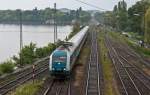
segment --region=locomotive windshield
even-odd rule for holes
[[[53,63],[62,62],[66,62],[67,60],[67,53],[64,51],[57,51],[53,53],[52,60]]]
[[[66,62],[66,60],[67,58],[63,56],[64,57],[60,56],[55,57],[57,56],[53,57],[53,62]]]

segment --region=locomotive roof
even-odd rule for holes
[[[74,36],[68,41],[74,43],[72,44],[77,43],[78,40],[83,36],[86,31],[87,33],[88,26],[87,26],[84,28]]]
[[[67,56],[67,53],[63,50],[55,50],[53,54],[53,56]]]

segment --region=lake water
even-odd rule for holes
[[[0,62],[2,62],[8,59],[14,55],[15,55],[19,52],[20,42],[19,43],[20,39],[19,25],[0,24]],[[53,43],[53,26],[36,25],[32,26],[34,25],[23,25],[23,44],[26,45],[30,44],[31,42],[36,43],[38,47],[42,47],[46,45],[50,42]],[[72,30],[72,26],[58,26],[58,39],[64,40],[69,34]]]

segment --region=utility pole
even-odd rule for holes
[[[55,4],[55,19],[56,17],[55,22],[55,27],[56,29],[55,28],[56,32],[56,43],[57,41],[57,14],[56,3]]]
[[[142,34],[144,37],[143,41],[145,44],[145,40],[144,40],[146,36],[145,27],[145,16],[146,10],[146,6],[144,4],[144,8],[143,19],[143,34]]]
[[[19,15],[20,13],[20,64],[22,64],[22,58],[23,60],[22,55],[22,51],[21,53],[23,46],[23,38],[22,34],[23,36],[22,29],[22,12],[21,9]]]
[[[57,21],[56,8],[56,3],[54,3],[54,43],[58,42],[57,41]]]
[[[54,45],[56,41],[55,42],[56,37],[55,39],[56,35],[55,37],[56,32],[55,27],[55,12],[56,4],[54,2]]]

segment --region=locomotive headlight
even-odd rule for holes
[[[64,71],[66,71],[66,68],[64,68]]]

